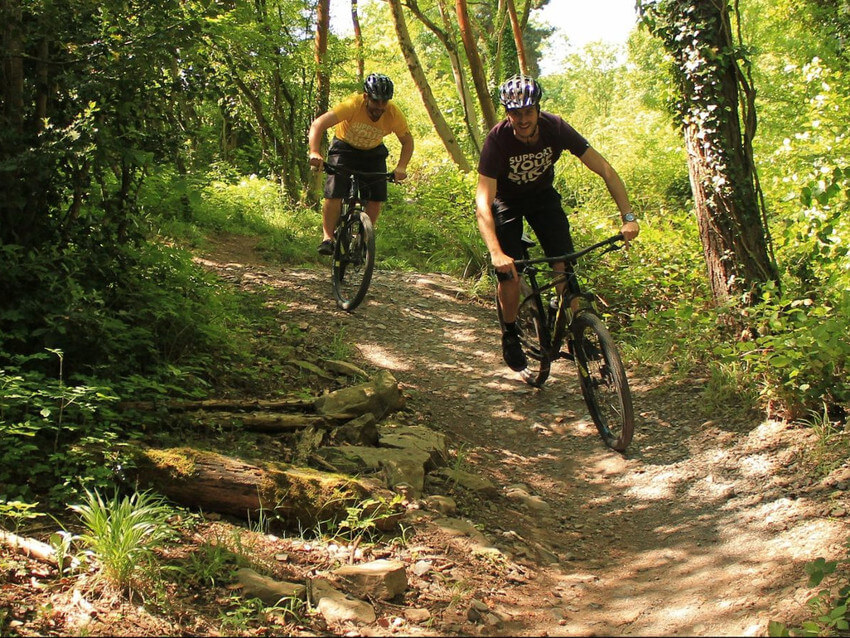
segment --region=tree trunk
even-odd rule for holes
[[[406,24],[400,0],[389,0],[399,42],[413,80],[419,90],[424,104],[435,129],[452,159],[462,171],[467,172],[471,171],[471,166],[460,147],[454,134],[439,109],[412,43]]]
[[[415,0],[408,0],[406,5],[414,14],[441,42],[446,50],[451,66],[456,88],[464,113],[464,121],[473,146],[476,157],[480,152],[482,141],[482,134],[477,113],[473,105],[473,101],[458,52],[454,30],[451,19],[455,14],[446,9],[445,0],[439,0],[438,6],[443,24],[441,29],[423,13]]]
[[[357,62],[359,84],[363,84],[365,77],[364,60],[362,34],[359,21],[358,4],[357,0],[351,0],[351,15],[355,40],[355,54]]]
[[[317,96],[317,100],[314,117],[321,115],[328,110],[330,90],[330,82],[326,67],[326,62],[328,43],[328,36],[330,20],[330,0],[319,0],[317,6],[315,45],[315,53]]]
[[[655,34],[663,38],[667,49],[676,59],[681,99],[677,107],[683,128],[696,213],[712,294],[718,304],[737,296],[748,304],[758,300],[763,283],[779,281],[777,268],[772,256],[752,153],[751,143],[755,130],[755,116],[751,89],[735,58],[739,48],[733,37],[728,6],[724,0],[718,3],[698,0],[669,0],[658,2],[642,1],[641,11],[653,18]]]
[[[313,114],[313,119],[328,111],[330,90],[330,79],[326,69],[327,61],[328,36],[330,24],[330,0],[319,0],[317,6],[315,46],[316,84],[316,102]],[[307,193],[309,202],[318,202],[321,197],[323,176],[321,172],[311,171],[309,177]],[[327,138],[323,136],[321,142],[321,153],[325,156],[327,148]]]
[[[4,125],[17,132],[21,132],[23,128],[24,102],[23,96],[24,92],[23,49],[21,11],[18,0],[4,0],[0,6],[0,16],[3,20],[2,40],[6,50],[2,60],[3,96],[3,113]]]
[[[466,0],[456,0],[456,10],[461,38],[466,52],[469,65],[487,131],[491,129],[498,121],[494,105],[488,89],[485,75],[470,23]]]
[[[513,0],[506,0],[508,13],[510,18],[511,25],[517,52],[519,66],[522,73],[528,75],[529,71],[521,27],[517,16],[515,6]]]

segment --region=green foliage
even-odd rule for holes
[[[376,237],[377,247],[376,251],[379,267],[387,267],[391,263],[393,268],[448,272],[455,274],[478,274],[486,270],[484,248],[477,231],[473,199],[475,179],[474,175],[462,175],[454,167],[444,164],[425,168],[413,178],[396,187],[391,187],[390,198],[379,221]]]
[[[811,469],[813,475],[821,477],[825,476],[846,462],[847,455],[850,448],[850,430],[843,429],[840,422],[834,420],[830,415],[830,407],[825,403],[821,411],[811,410],[809,418],[801,420],[809,427],[816,436],[814,444],[804,451],[804,460]]]
[[[0,370],[0,481],[4,487],[0,500],[10,502],[14,499],[35,499],[47,496],[49,505],[54,506],[64,502],[80,483],[101,486],[107,484],[113,476],[110,465],[119,437],[119,430],[106,418],[98,418],[98,413],[109,414],[108,408],[116,399],[110,388],[82,385],[66,385],[63,378],[45,377],[39,373],[25,372],[20,367],[10,366]],[[134,435],[127,433],[125,439]]]
[[[850,613],[848,613],[848,601],[850,601],[850,579],[845,569],[850,562],[847,558],[837,561],[828,561],[820,557],[804,565],[804,571],[809,575],[807,586],[811,588],[820,586],[824,580],[830,581],[830,587],[821,589],[806,602],[811,615],[809,619],[802,622],[799,627],[788,627],[785,622],[771,621],[768,628],[768,635],[777,637],[788,636],[839,636],[846,635],[850,629]]]
[[[397,517],[403,497],[396,493],[392,498],[388,500],[382,497],[370,497],[346,508],[346,517],[336,522],[331,533],[332,538],[359,544],[364,538],[368,543],[373,541],[381,535],[381,523]]]
[[[754,309],[757,336],[753,339],[732,344],[722,354],[726,357],[740,358],[748,367],[749,373],[759,383],[763,403],[793,417],[804,414],[825,404],[832,406],[846,405],[850,397],[850,386],[847,375],[850,342],[847,337],[846,319],[850,306],[850,294],[845,294],[837,305],[816,301],[809,298],[795,299],[781,296],[773,297],[768,287],[764,300]]]
[[[174,513],[162,498],[147,492],[138,493],[122,497],[116,491],[111,500],[107,500],[96,490],[92,491],[86,490],[86,503],[69,506],[79,516],[85,531],[77,538],[91,552],[99,567],[99,576],[120,590],[127,590],[143,584],[144,579],[156,574],[157,563],[155,550],[163,545],[173,535],[167,519]]]
[[[185,563],[176,570],[190,585],[207,588],[220,586],[231,581],[235,570],[246,558],[231,551],[218,538],[214,541],[205,538],[203,543],[193,552],[188,555]]]

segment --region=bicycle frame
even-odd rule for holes
[[[621,248],[617,244],[624,239],[622,234],[617,234],[578,251],[554,257],[547,257],[531,259],[527,258],[529,246],[534,244],[524,242],[523,248],[526,258],[514,261],[515,266],[523,271],[520,276],[525,276],[531,286],[531,293],[521,300],[520,304],[533,300],[541,317],[550,317],[551,308],[546,308],[542,301],[544,292],[555,289],[562,284],[566,284],[562,292],[558,292],[558,307],[553,321],[547,321],[542,327],[546,350],[544,354],[551,360],[562,358],[574,360],[572,352],[562,352],[560,349],[567,334],[567,329],[573,318],[573,299],[580,298],[580,309],[589,309],[595,311],[595,304],[593,295],[582,292],[573,268],[580,257],[604,247],[602,254]],[[566,265],[564,272],[553,275],[550,281],[542,284],[538,283],[537,275],[540,271],[536,266],[540,264],[552,264],[562,262]]]
[[[347,179],[349,183],[348,193],[342,200],[341,220],[346,215],[354,208],[364,208],[367,200],[361,197],[360,193],[362,181],[367,181],[370,179],[383,179],[391,183],[395,181],[393,172],[374,172],[360,171],[332,164],[324,163],[323,168],[327,174],[343,177]]]

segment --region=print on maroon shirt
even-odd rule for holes
[[[579,158],[589,147],[588,141],[559,116],[541,110],[538,121],[539,138],[536,144],[528,145],[517,140],[507,119],[496,125],[487,136],[482,150],[478,168],[479,173],[497,180],[496,199],[503,202],[515,201],[551,189],[554,179],[554,165],[565,149]]]

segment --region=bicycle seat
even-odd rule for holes
[[[521,240],[522,245],[526,247],[526,248],[530,248],[536,245],[536,242],[530,238],[530,237],[527,233],[523,233]]]

